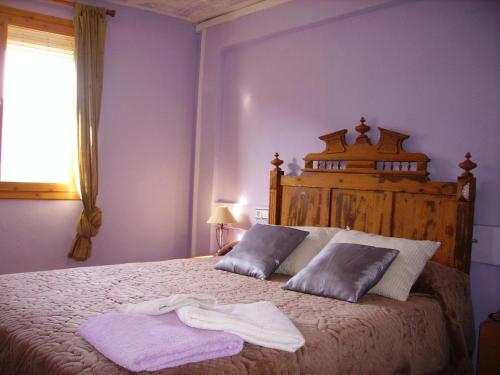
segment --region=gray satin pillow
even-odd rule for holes
[[[380,280],[389,266],[399,254],[398,250],[382,248],[364,245],[343,243],[328,243],[321,251],[306,267],[288,281],[283,288],[290,290],[334,298],[354,303]]]
[[[236,246],[215,265],[215,269],[228,271],[261,279],[266,279],[288,256],[307,236],[309,232],[281,226],[255,224],[251,229],[246,232],[244,236]]]

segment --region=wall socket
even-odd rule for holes
[[[256,208],[255,211],[255,218],[258,220],[268,220],[269,214],[269,210],[266,208]]]

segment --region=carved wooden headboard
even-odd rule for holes
[[[405,152],[401,144],[410,136],[379,127],[380,138],[377,144],[372,144],[367,134],[370,128],[361,117],[361,123],[354,128],[359,134],[353,144],[346,144],[346,129],[318,137],[326,143],[324,152],[307,154],[301,176],[285,176],[279,165],[283,163],[276,152],[270,177],[270,195],[269,224],[346,227],[371,233],[389,236],[440,241],[441,245],[433,260],[469,273],[475,194],[475,178],[471,172],[477,165],[470,160],[470,153],[465,154],[466,160],[458,165],[465,171],[453,182],[433,182],[428,177],[427,165],[430,160],[425,154]]]

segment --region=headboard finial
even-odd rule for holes
[[[371,144],[371,142],[367,135],[364,133],[366,133],[370,130],[370,126],[366,125],[365,123],[366,121],[364,117],[361,117],[360,122],[360,124],[355,127],[355,130],[360,133],[356,139],[356,143],[366,143]]]
[[[478,166],[477,165],[477,164],[470,160],[471,156],[470,152],[467,152],[465,155],[466,160],[465,160],[459,164],[460,169],[461,168],[465,170],[464,171],[461,176],[464,177],[473,177],[473,175],[470,171]]]
[[[283,160],[279,159],[279,154],[277,151],[274,155],[275,157],[276,158],[271,161],[272,166],[273,164],[277,170],[280,170],[280,165],[283,164]]]

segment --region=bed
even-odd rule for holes
[[[92,317],[115,308],[120,303],[137,302],[177,293],[206,293],[215,295],[220,303],[248,303],[264,300],[271,301],[295,323],[306,339],[306,346],[292,353],[246,344],[241,354],[158,371],[157,374],[393,374],[470,373],[474,334],[468,275],[470,256],[475,180],[470,171],[475,167],[469,156],[460,165],[464,171],[456,182],[430,182],[427,171],[428,156],[405,152],[401,146],[407,135],[382,129],[378,144],[372,144],[367,135],[369,128],[363,119],[356,129],[359,134],[353,144],[346,144],[346,129],[320,137],[327,144],[324,152],[307,155],[301,176],[285,176],[280,168],[282,162],[276,154],[270,176],[270,224],[349,227],[363,231],[410,238],[439,240],[443,244],[418,279],[408,300],[402,302],[368,293],[355,304],[281,289],[289,277],[274,273],[267,281],[213,269],[217,258],[187,259],[4,275],[0,275],[0,374],[125,374],[129,372],[105,358],[78,335],[78,326]]]

